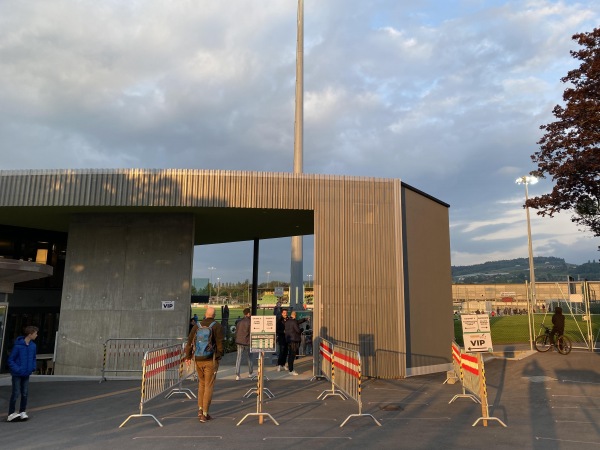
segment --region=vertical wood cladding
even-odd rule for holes
[[[315,332],[337,344],[361,352],[364,375],[385,378],[405,377],[407,360],[405,308],[416,309],[421,316],[447,301],[450,313],[447,319],[451,324],[450,280],[445,277],[439,281],[444,285],[433,299],[428,296],[430,284],[439,280],[424,281],[420,274],[407,289],[405,270],[421,274],[428,260],[449,264],[449,244],[445,238],[433,240],[441,246],[427,246],[427,233],[448,235],[447,206],[415,190],[410,190],[410,198],[415,209],[408,216],[416,226],[429,217],[429,211],[434,209],[434,216],[443,220],[428,224],[421,234],[404,229],[403,216],[407,217],[402,197],[405,187],[396,179],[317,175],[306,174],[223,171],[130,169],[126,170],[50,170],[0,171],[0,206],[55,207],[101,207],[109,215],[112,207],[240,208],[314,211],[314,252]],[[438,343],[427,344],[438,339],[435,327],[420,344],[419,351],[426,354],[431,346],[433,359],[438,362]],[[413,235],[418,237],[418,248],[427,248],[427,255],[416,251],[406,255],[404,247]],[[442,346],[447,349],[450,341],[444,333]],[[419,258],[414,264],[406,263],[407,258]],[[412,339],[421,339],[421,334],[415,334]],[[421,320],[419,326],[427,324]]]

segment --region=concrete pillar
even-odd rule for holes
[[[185,337],[189,320],[194,239],[194,217],[190,214],[79,214],[72,217],[69,231],[59,330],[57,340],[55,371],[56,375],[100,375],[103,358],[103,343],[110,338],[166,338]],[[174,301],[174,309],[163,310],[163,301]]]

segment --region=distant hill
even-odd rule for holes
[[[526,257],[509,260],[492,261],[481,264],[466,266],[452,266],[452,277],[454,283],[469,284],[523,283],[529,279],[529,261]],[[564,259],[555,257],[534,257],[535,277],[536,281],[566,281],[569,275],[576,280],[586,279],[592,281],[600,281],[600,261],[595,260],[581,265],[566,263]]]

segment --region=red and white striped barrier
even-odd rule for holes
[[[452,348],[453,364],[455,372],[457,369],[456,364],[458,361],[459,371],[459,377],[461,381],[462,389],[462,394],[457,394],[448,402],[451,403],[459,397],[470,398],[475,402],[481,404],[482,414],[471,426],[475,426],[479,421],[483,421],[483,425],[487,427],[487,420],[493,420],[498,421],[502,426],[506,427],[506,423],[495,417],[490,417],[487,396],[487,391],[483,359],[481,353],[469,353],[460,351],[460,358],[457,362],[456,348],[457,346],[453,341]],[[468,395],[466,390],[472,392]]]
[[[331,372],[330,379],[332,383],[332,389],[322,392],[317,398],[324,399],[329,396],[333,395],[337,395],[341,397],[345,400],[349,397],[357,401],[358,405],[358,413],[349,415],[339,427],[343,427],[351,417],[367,416],[372,418],[377,425],[381,427],[381,423],[371,414],[366,414],[362,412],[361,387],[362,376],[361,375],[361,362],[360,353],[340,346],[335,346],[330,342],[322,340],[327,343],[320,348],[320,354],[323,350],[323,358],[330,362]]]
[[[154,419],[159,426],[163,426],[157,418],[151,414],[144,414],[143,409],[144,405],[151,400],[170,389],[174,390],[166,396],[169,397],[175,393],[182,393],[191,398],[196,396],[188,389],[181,389],[181,383],[188,375],[184,371],[184,364],[183,356],[184,348],[182,344],[178,344],[147,351],[144,356],[142,362],[142,378],[140,408],[139,413],[130,415],[119,427],[123,427],[132,417],[150,417]]]

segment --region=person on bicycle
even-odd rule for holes
[[[552,345],[555,345],[555,341],[554,336],[560,336],[564,334],[565,321],[565,317],[562,313],[562,308],[559,306],[557,306],[553,315],[552,318],[553,327],[550,334],[550,337]]]

